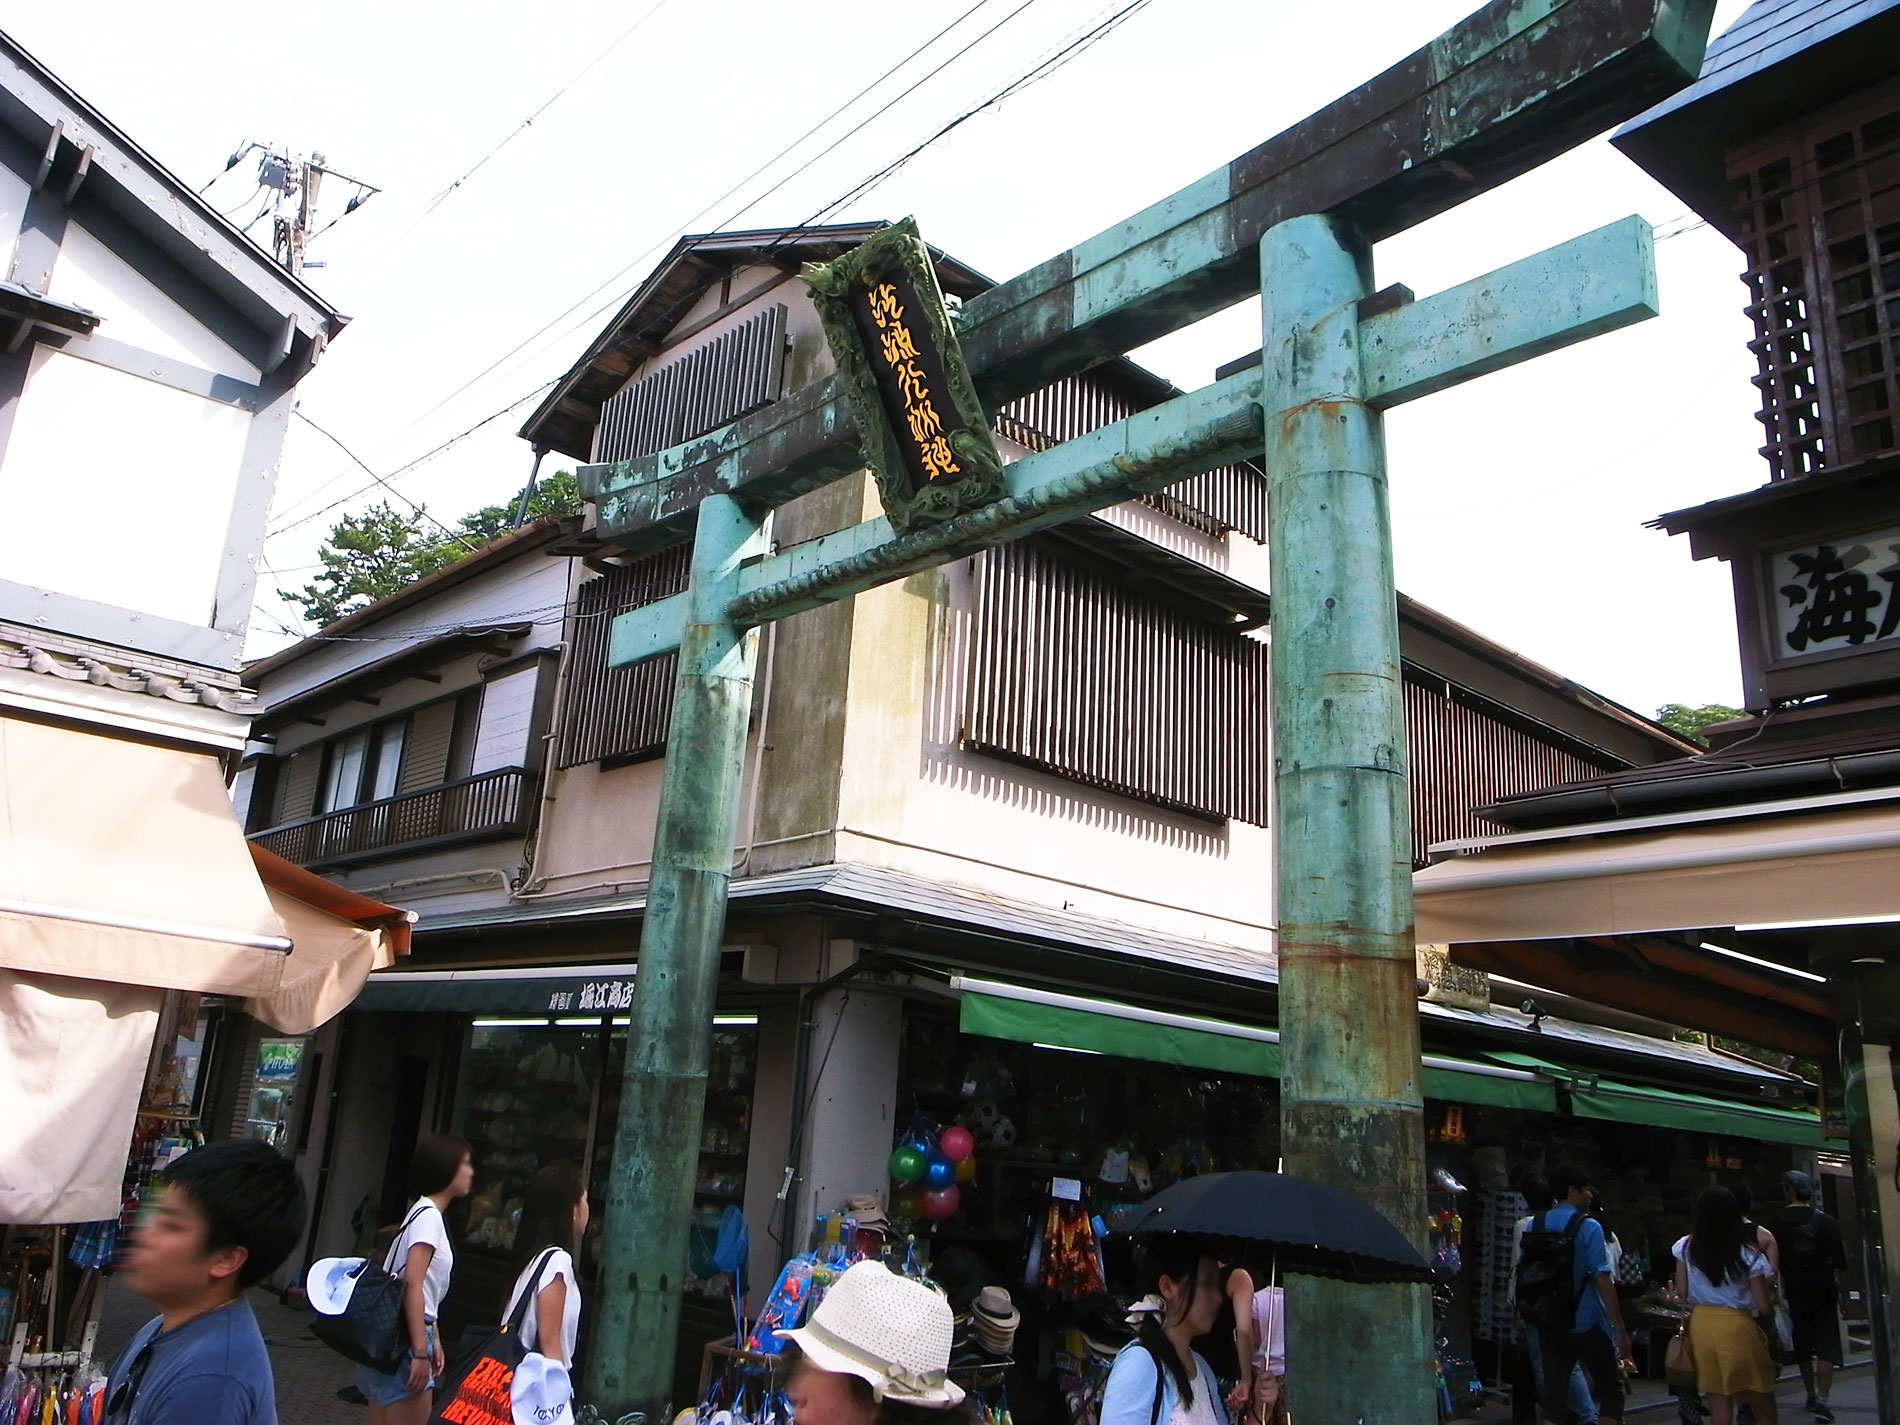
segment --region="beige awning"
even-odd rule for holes
[[[304,1032],[348,1005],[368,973],[408,950],[408,915],[348,891],[253,847],[243,838],[215,756],[0,716],[0,969],[240,997],[262,1018],[287,1032]]]
[[[0,718],[0,968],[204,992],[250,995],[277,987],[291,943],[251,861],[216,757],[9,717]]]
[[[1418,941],[1460,943],[1611,935],[1900,915],[1900,808],[1876,806],[1821,813],[1720,821],[1634,834],[1603,834],[1501,844],[1429,867],[1414,876]]]
[[[275,991],[246,1000],[246,1011],[284,1033],[303,1034],[329,1020],[354,1001],[371,971],[387,968],[408,951],[413,914],[355,893],[300,868],[252,842],[251,854],[273,905],[295,944]]]

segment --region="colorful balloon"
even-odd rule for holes
[[[977,1168],[976,1159],[972,1156],[966,1156],[956,1162],[956,1179],[959,1184],[966,1184],[975,1180]]]
[[[961,1162],[968,1159],[975,1149],[975,1139],[968,1129],[958,1125],[953,1125],[944,1129],[939,1139],[939,1148],[943,1156],[954,1162]]]
[[[893,1151],[889,1164],[892,1177],[901,1183],[914,1183],[924,1176],[929,1162],[928,1155],[922,1150],[912,1145],[903,1145]]]
[[[950,1217],[959,1210],[961,1199],[960,1189],[953,1184],[930,1190],[924,1194],[922,1207],[925,1216],[935,1221]]]
[[[913,1189],[906,1188],[898,1191],[892,1198],[891,1210],[896,1218],[914,1221],[924,1214],[923,1196]]]
[[[926,1187],[932,1189],[939,1189],[952,1186],[956,1181],[956,1164],[940,1153],[933,1153],[928,1157],[923,1176],[923,1182]]]

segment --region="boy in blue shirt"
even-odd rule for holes
[[[1623,1390],[1616,1363],[1630,1354],[1630,1339],[1622,1321],[1602,1225],[1586,1216],[1574,1240],[1572,1274],[1577,1304],[1572,1333],[1542,1332],[1545,1381],[1566,1382],[1574,1366],[1581,1366],[1592,1386],[1602,1425],[1622,1425]],[[1576,1213],[1587,1211],[1591,1199],[1592,1177],[1582,1169],[1560,1165],[1549,1173],[1549,1185],[1558,1204],[1536,1219],[1538,1225],[1562,1231]],[[1575,1416],[1567,1401],[1554,1399],[1544,1406],[1547,1416],[1558,1425],[1574,1425]]]
[[[291,1164],[266,1143],[233,1139],[196,1149],[171,1164],[160,1200],[141,1220],[119,1272],[125,1283],[160,1309],[160,1315],[137,1333],[112,1367],[107,1388],[107,1425],[277,1425],[271,1367],[260,1330],[243,1292],[282,1263],[302,1233],[305,1217],[304,1192]]]

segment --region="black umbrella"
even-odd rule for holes
[[[1166,1188],[1144,1204],[1123,1230],[1134,1235],[1168,1232],[1276,1246],[1283,1270],[1367,1282],[1431,1281],[1432,1269],[1401,1231],[1375,1209],[1344,1190],[1279,1173],[1245,1170],[1201,1175]]]

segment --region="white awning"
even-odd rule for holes
[[[88,1222],[118,1217],[127,1159],[163,992],[150,987],[16,973],[0,968],[0,1099],[7,1107],[0,1115],[0,1222],[27,1224]]]
[[[1900,917],[1900,808],[1885,805],[1817,814],[1725,820],[1638,834],[1615,834],[1615,827],[1581,828],[1576,839],[1503,843],[1426,868],[1414,876],[1417,939],[1427,943],[1461,943],[1660,932],[1721,927]]]

